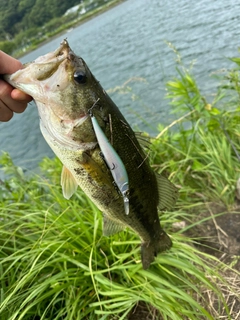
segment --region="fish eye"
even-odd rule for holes
[[[82,84],[86,83],[87,79],[87,77],[85,73],[86,72],[80,71],[75,71],[74,75],[74,79],[77,83]]]

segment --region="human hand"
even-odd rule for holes
[[[0,79],[0,121],[4,122],[8,121],[13,117],[13,113],[21,113],[26,109],[27,105],[33,98],[17,89],[14,89],[11,85],[4,81],[5,80]],[[22,68],[22,63],[18,60],[17,60],[0,50],[0,74],[11,74]]]

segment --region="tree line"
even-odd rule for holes
[[[69,24],[79,17],[79,12],[76,12],[66,15],[63,14],[70,8],[76,5],[80,5],[79,10],[83,7],[88,11],[110,1],[111,0],[30,0],[0,0],[0,49],[10,54],[11,54],[20,48],[24,52],[27,47],[34,47],[40,42],[53,35],[55,30],[61,31],[65,27],[63,26]]]
[[[0,0],[0,10],[1,14],[0,19],[0,41],[9,40],[13,39],[20,31],[24,31],[29,29],[38,27],[43,25],[52,19],[59,17],[65,13],[67,9],[75,5],[80,4],[79,0],[15,0]]]

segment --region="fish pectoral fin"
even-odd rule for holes
[[[115,234],[121,231],[125,228],[123,224],[117,222],[109,218],[104,214],[103,217],[103,235],[106,236],[110,236]]]
[[[72,195],[76,192],[78,185],[75,179],[70,171],[64,166],[63,165],[61,176],[61,183],[63,195],[66,199],[70,199]]]
[[[157,174],[156,173],[158,185],[159,200],[158,209],[161,210],[168,210],[172,208],[175,204],[177,200],[178,196],[178,191],[177,189],[168,179],[161,175]]]

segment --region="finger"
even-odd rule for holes
[[[14,89],[11,93],[11,95],[12,99],[22,101],[24,101],[28,103],[29,102],[32,100],[32,97],[25,93],[17,89]]]
[[[13,73],[18,70],[22,68],[22,64],[20,61],[13,58],[2,51],[0,51],[0,74],[9,74]]]
[[[27,105],[27,101],[17,101],[13,99],[12,100],[11,93],[13,89],[9,84],[4,81],[0,80],[0,95],[2,103],[2,113],[5,110],[8,114],[8,110],[6,110],[7,107],[10,111],[12,110],[13,112],[20,113],[24,111],[26,109]],[[5,105],[6,108],[3,107]]]
[[[10,99],[6,97],[7,98],[2,99],[2,101],[7,107],[7,108],[16,113],[21,113],[25,110],[27,106],[27,102],[25,101],[18,101],[11,99]]]
[[[10,110],[0,99],[0,121],[5,122],[9,121],[13,116],[13,114],[12,110]]]
[[[11,110],[16,113],[20,113],[24,112],[27,107],[28,103],[24,101],[18,102],[14,101],[14,104],[11,105]]]

